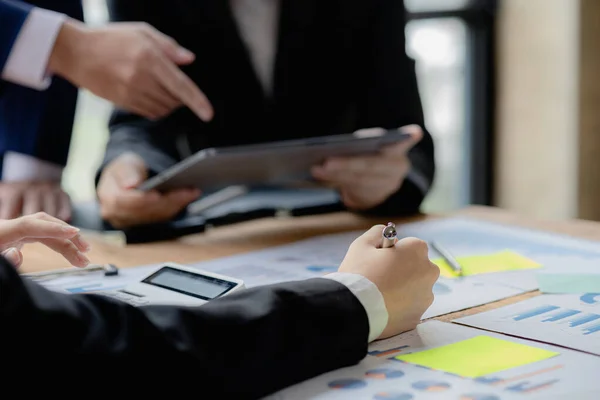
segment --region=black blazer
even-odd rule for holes
[[[240,36],[227,0],[109,0],[112,21],[145,21],[174,38],[182,45],[196,53],[197,61],[183,69],[207,95],[215,108],[214,121],[203,123],[187,109],[182,109],[159,122],[151,122],[134,114],[121,111],[115,112],[110,121],[110,134],[104,165],[125,151],[135,151],[143,157],[153,173],[162,171],[189,154],[210,146],[226,146],[314,136],[349,133],[362,128],[376,127],[393,128],[410,124],[425,125],[417,85],[414,61],[407,57],[405,50],[405,12],[403,0],[281,0],[278,43],[274,72],[274,91],[272,97],[266,96],[253,69],[248,52]],[[378,211],[394,215],[417,212],[425,193],[408,180]],[[434,174],[434,150],[431,136],[426,132],[425,138],[411,153],[411,161],[430,187]],[[182,153],[182,147],[188,147],[187,154]]]
[[[166,389],[171,397],[207,399],[252,399],[261,397],[328,371],[355,364],[366,356],[369,326],[366,313],[359,301],[344,285],[332,280],[321,278],[250,289],[214,300],[200,307],[148,306],[137,308],[100,295],[86,294],[71,295],[52,292],[21,277],[5,259],[0,258],[0,352],[2,361],[9,373],[3,372],[2,391],[15,387],[21,391],[34,389],[36,384],[24,386],[17,377],[23,376],[32,383],[51,378],[54,384],[41,386],[46,395],[56,390],[63,393],[77,382],[88,393],[98,394],[105,389],[114,393],[159,393]]]

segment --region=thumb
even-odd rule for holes
[[[18,269],[21,265],[23,260],[22,254],[18,249],[14,248],[10,248],[2,252],[2,256],[3,256],[12,264]]]
[[[113,175],[119,186],[126,189],[131,189],[136,187],[142,183],[148,176],[148,172],[144,161],[136,155],[131,155],[127,154],[122,156],[114,166]]]
[[[419,125],[413,124],[414,125],[409,125],[398,128],[398,131],[409,135],[409,139],[398,142],[400,143],[383,148],[382,153],[387,155],[394,156],[403,156],[413,147],[422,140],[423,136],[423,131]]]

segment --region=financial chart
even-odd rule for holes
[[[370,346],[368,356],[356,366],[345,368],[322,375],[269,396],[266,400],[319,399],[325,400],[346,399],[360,400],[397,399],[415,400],[424,399],[458,399],[462,400],[559,399],[569,395],[572,399],[584,400],[600,398],[600,382],[597,378],[597,372],[600,367],[600,357],[516,338],[508,338],[492,333],[488,335],[559,352],[557,356],[477,378],[469,378],[397,360],[396,356],[425,350],[481,335],[481,331],[468,327],[436,321],[430,321],[420,325],[417,330],[383,341],[375,342]]]
[[[554,343],[575,349],[600,355],[600,293],[588,293],[579,295],[542,295],[508,306],[456,320],[457,323],[542,341]]]

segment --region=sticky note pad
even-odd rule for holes
[[[457,260],[463,268],[463,276],[475,275],[479,274],[497,272],[526,269],[537,268],[541,267],[541,264],[519,254],[509,250],[484,255],[476,255],[472,256],[458,257]],[[443,258],[432,260],[440,269],[440,274],[445,277],[452,278],[459,276],[447,263]]]
[[[396,359],[429,368],[446,372],[465,377],[475,378],[551,358],[560,353],[483,335],[466,340],[443,346],[419,352],[395,356]]]
[[[539,290],[543,293],[568,294],[595,293],[600,293],[600,272],[596,273],[583,273],[571,272],[559,273],[546,272],[540,273],[536,276],[539,286]]]

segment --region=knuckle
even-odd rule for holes
[[[40,211],[35,213],[31,216],[37,219],[45,219],[49,218],[49,214],[43,211]]]
[[[427,298],[428,307],[432,305],[433,304],[435,300],[435,296],[434,296],[433,292],[429,292]]]
[[[406,239],[411,248],[420,253],[426,252],[428,251],[428,247],[427,243],[423,240],[415,237],[411,237]]]
[[[123,75],[123,81],[125,86],[121,88],[121,94],[125,99],[130,94],[129,86],[133,85],[138,79],[138,69],[132,66],[125,71]]]
[[[140,31],[144,33],[147,33],[151,31],[151,27],[150,24],[144,21],[135,21],[137,22],[133,22],[132,25],[135,29]]]

